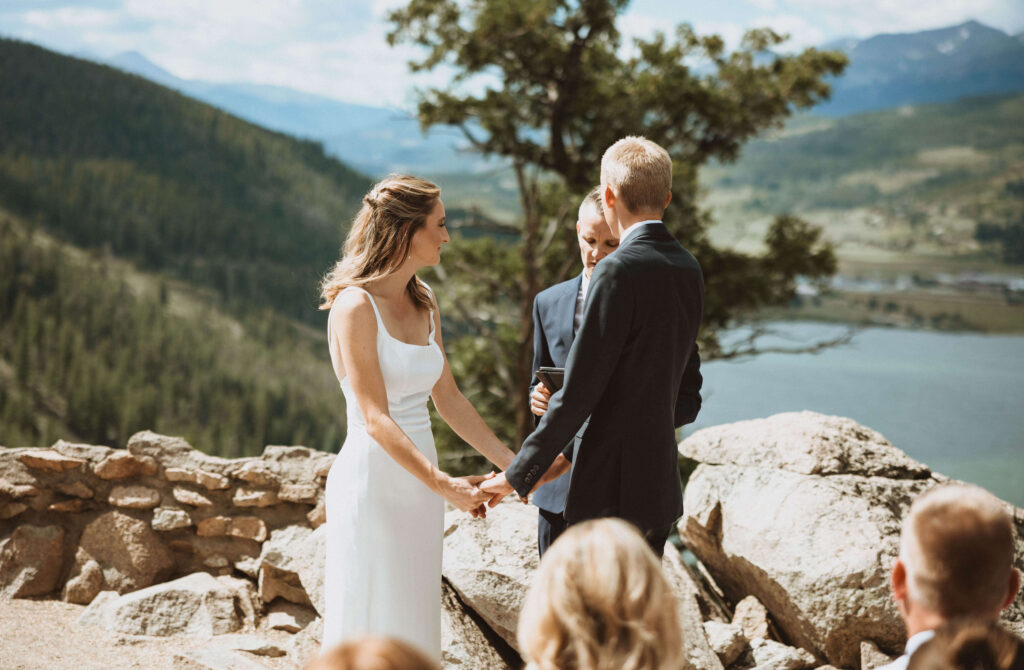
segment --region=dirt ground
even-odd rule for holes
[[[207,646],[211,640],[181,637],[171,638],[127,635],[111,632],[98,627],[77,625],[76,620],[86,607],[52,600],[0,600],[0,670],[169,670],[196,666],[174,660],[175,654]],[[285,656],[280,658],[258,657],[242,652],[235,653],[249,661],[243,664],[254,669],[289,670],[299,667],[296,661]],[[252,633],[285,648],[292,635],[281,631],[263,630]]]

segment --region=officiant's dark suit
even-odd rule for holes
[[[583,282],[583,273],[576,277],[550,287],[537,294],[533,306],[534,340],[533,370],[543,367],[564,367],[575,335],[574,326],[577,302]],[[570,478],[568,473],[542,486],[533,494],[531,501],[539,508],[538,525],[538,547],[542,556],[550,545],[567,526],[563,514]],[[540,381],[535,375],[530,386],[531,394]],[[534,419],[539,423],[539,416]]]
[[[507,480],[521,496],[526,496],[589,416],[591,420],[573,450],[570,486],[563,515],[570,524],[593,518],[612,516],[623,518],[638,526],[659,556],[673,524],[683,511],[678,467],[675,428],[692,421],[700,408],[701,378],[696,340],[703,313],[703,277],[697,260],[676,241],[661,222],[635,224],[627,230],[617,251],[602,261],[593,273],[580,328],[567,357],[564,387],[550,398],[548,409],[505,473]]]

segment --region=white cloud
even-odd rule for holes
[[[115,12],[86,7],[61,7],[56,9],[46,10],[32,10],[23,13],[23,21],[30,26],[42,29],[51,29],[72,26],[77,26],[83,29],[91,29],[109,27],[115,25],[119,22],[119,15]]]

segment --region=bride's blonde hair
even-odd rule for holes
[[[676,599],[655,555],[633,526],[621,520],[608,518],[583,523],[569,528],[551,547],[544,557],[526,597],[518,625],[518,639],[532,670],[664,670],[681,668],[682,646]]]
[[[391,175],[375,185],[363,198],[363,204],[354,220],[343,247],[341,258],[321,282],[321,310],[330,309],[338,293],[350,286],[362,286],[391,274],[399,268],[408,254],[413,234],[424,226],[440,195],[440,188],[431,182],[408,175]],[[429,309],[433,304],[426,288],[413,275],[406,288],[414,302],[422,309]]]

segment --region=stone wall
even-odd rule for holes
[[[274,547],[302,540],[324,521],[323,491],[333,455],[298,446],[267,446],[261,457],[228,459],[209,456],[192,448],[185,440],[145,431],[133,435],[125,450],[59,441],[50,448],[0,449],[0,577],[0,597],[20,597],[58,593],[68,602],[87,604],[101,591],[112,590],[122,594],[198,571],[227,576],[236,570],[256,580],[262,601],[268,602],[278,595],[301,604],[311,604],[292,570],[283,569]]]

